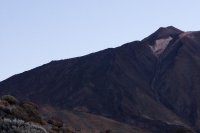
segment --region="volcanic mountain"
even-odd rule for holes
[[[157,133],[190,132],[200,132],[200,43],[200,32],[184,32],[172,26],[161,28],[146,38],[140,41],[136,41],[128,43],[116,48],[111,48],[80,57],[62,60],[54,61],[36,68],[11,77],[4,81],[0,82],[0,95],[10,94],[20,99],[28,99],[42,105],[46,104],[56,108],[79,111],[105,117]]]

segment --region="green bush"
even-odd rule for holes
[[[63,124],[62,120],[61,120],[58,118],[53,117],[47,121],[48,123],[59,128],[63,127]]]
[[[29,117],[27,113],[23,110],[24,109],[18,106],[14,107],[16,108],[13,108],[11,112],[14,117],[20,119],[27,121],[28,121]]]
[[[39,113],[38,109],[32,104],[28,103],[24,103],[23,102],[22,107],[24,110],[28,115],[29,121],[32,121],[37,123],[41,123],[42,121],[42,120]]]
[[[1,97],[1,99],[6,101],[10,104],[17,104],[18,102],[18,100],[14,97],[10,95],[5,95]]]

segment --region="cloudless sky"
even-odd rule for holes
[[[52,60],[57,60],[80,56],[110,47],[116,47],[128,42],[136,40],[140,40],[152,33],[160,27],[164,27],[172,25],[184,31],[200,30],[200,19],[199,15],[200,11],[200,0],[0,0],[0,81],[5,79],[13,75],[33,68],[49,62]]]

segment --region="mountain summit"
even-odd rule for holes
[[[176,37],[182,33],[184,32],[172,26],[168,26],[170,27],[163,27],[159,28],[159,29],[149,36],[146,38],[142,40],[145,42],[146,42],[159,39],[162,38],[166,38],[170,36],[172,37]]]
[[[10,94],[15,96],[20,99],[26,99],[34,101],[41,105],[47,104],[56,107],[69,110],[76,110],[102,116],[142,128],[143,128],[155,133],[175,133],[179,131],[190,132],[200,132],[200,73],[200,32],[184,32],[171,26],[164,28],[160,28],[148,37],[140,41],[136,41],[128,43],[116,48],[112,48],[104,50],[81,57],[57,61],[53,61],[49,63],[26,72],[14,76],[4,81],[0,82],[0,95]]]
[[[172,26],[170,26],[165,28],[163,27],[159,28],[158,30],[146,38],[142,40],[142,42],[148,44],[153,52],[154,54],[154,55],[158,56],[162,54],[165,50],[169,44],[173,44],[178,38],[179,40],[179,34],[180,36],[184,32]]]

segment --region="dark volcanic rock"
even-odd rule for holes
[[[101,115],[141,127],[149,129],[155,132],[171,132],[176,129],[185,130],[195,129],[196,131],[200,131],[200,102],[200,71],[200,32],[184,32],[171,26],[166,28],[161,28],[151,35],[141,41],[132,42],[113,49],[108,49],[81,57],[57,61],[53,61],[49,63],[34,69],[14,76],[0,83],[0,94],[11,94],[21,99],[29,99],[40,104],[48,104],[66,109],[73,109],[80,108],[86,110],[90,113]]]

